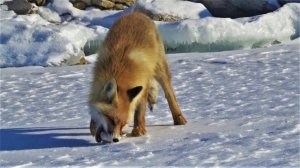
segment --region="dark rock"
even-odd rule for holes
[[[300,3],[300,0],[278,0],[278,3],[282,6],[286,4],[287,3]]]
[[[68,0],[73,4],[78,2],[82,2],[87,6],[91,6],[92,4],[92,0]]]
[[[93,6],[104,10],[123,10],[130,6],[131,6],[137,1],[135,0],[69,0],[73,5],[75,7],[79,9],[83,10],[87,7]]]
[[[107,0],[92,0],[92,4],[102,9],[112,9],[115,5],[115,3],[111,1]]]
[[[47,2],[47,0],[29,0],[30,3],[34,3],[39,6],[44,6]]]
[[[78,1],[78,2],[73,3],[73,6],[76,8],[81,10],[85,10],[86,6],[87,5],[83,2]]]
[[[88,6],[91,6],[92,4],[92,0],[79,0],[84,3]]]
[[[266,1],[260,0],[192,0],[190,1],[202,3],[210,12],[213,16],[217,17],[228,18],[232,18],[247,17],[268,13],[274,11],[278,8],[277,7],[271,4]]]
[[[115,4],[114,9],[119,10],[123,10],[127,8],[127,6],[125,6],[122,4]]]
[[[19,14],[24,15],[33,13],[33,7],[30,3],[25,0],[14,0],[12,1],[8,1],[4,2],[4,5],[7,5],[8,9],[8,10],[12,10],[17,14]]]
[[[138,0],[113,0],[114,2],[119,4],[123,4],[129,7],[130,5],[131,7],[134,3],[135,5],[135,2]]]

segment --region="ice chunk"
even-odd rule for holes
[[[195,20],[191,19],[173,23],[156,22],[165,44],[166,49],[170,52],[176,52],[207,51],[217,51],[237,49],[241,49],[254,48],[268,46],[275,43],[285,42],[295,38],[299,37],[300,24],[299,20],[300,16],[299,9],[300,11],[300,4],[292,3],[287,5],[274,12],[259,16],[241,19],[217,18],[211,17]]]

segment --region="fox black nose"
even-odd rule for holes
[[[119,139],[117,138],[113,138],[113,142],[119,142]]]

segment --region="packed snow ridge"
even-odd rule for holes
[[[41,66],[50,66],[71,65],[76,63],[81,57],[85,57],[88,62],[94,60],[94,57],[89,58],[89,55],[95,54],[113,22],[121,16],[139,7],[138,5],[120,12],[116,11],[103,11],[92,8],[83,11],[74,8],[68,0],[54,0],[45,7],[36,7],[36,14],[28,15],[17,15],[11,11],[7,11],[6,6],[1,5],[0,10],[0,20],[1,24],[0,35],[0,67]],[[200,4],[189,13],[185,12],[187,8],[192,2],[181,1],[181,8],[176,5],[171,5],[171,1],[167,1],[160,6],[153,3],[150,9],[156,12],[160,12],[164,9],[168,8],[164,14],[173,14],[177,11],[179,17],[185,18],[179,21],[170,23],[157,21],[155,22],[163,39],[167,52],[205,52],[255,48],[269,46],[278,43],[283,43],[299,37],[300,13],[299,15],[300,4],[292,3],[286,5],[271,13],[254,17],[234,19],[212,17],[204,6]],[[196,13],[202,14],[197,16]]]
[[[289,41],[292,39],[299,37],[300,27],[300,13],[298,12],[300,9],[300,4],[288,4],[277,11],[263,15],[254,17],[236,19],[208,17],[198,20],[192,20],[192,19],[174,23],[162,23],[157,25],[165,42],[167,50],[173,50],[177,52],[204,51],[220,51],[238,49],[246,49],[262,47],[271,45],[275,43],[279,43]]]

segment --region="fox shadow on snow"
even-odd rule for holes
[[[14,128],[0,129],[0,151],[20,150],[37,149],[53,148],[64,147],[83,147],[96,145],[88,141],[78,138],[77,139],[74,137],[81,136],[90,136],[90,134],[82,131],[81,129],[89,129],[87,128],[51,128],[53,127],[41,128],[38,127],[34,128]],[[74,133],[73,130],[79,130],[78,132]],[[73,131],[69,134],[68,131]]]

